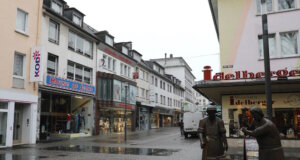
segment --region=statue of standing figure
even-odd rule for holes
[[[199,121],[199,134],[201,146],[202,150],[203,148],[202,155],[202,160],[215,160],[224,159],[226,158],[225,151],[226,150],[227,151],[228,150],[228,146],[226,137],[225,133],[226,133],[223,120],[217,117],[216,116],[217,111],[215,106],[211,106],[207,108],[208,117],[205,118]]]
[[[284,160],[284,155],[283,150],[281,144],[279,132],[273,122],[265,118],[263,113],[261,109],[257,107],[253,107],[250,111],[253,118],[254,118],[254,122],[255,128],[253,131],[247,130],[245,127],[241,129],[246,134],[244,135],[249,135],[256,138],[257,142],[259,146],[259,160]]]

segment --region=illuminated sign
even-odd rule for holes
[[[95,87],[92,85],[87,84],[78,82],[68,79],[61,78],[53,75],[48,75],[46,76],[46,80],[45,82],[47,86],[51,86],[52,87],[64,89],[68,90],[73,91],[90,94],[94,95],[95,93]]]

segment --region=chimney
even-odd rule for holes
[[[167,53],[165,53],[165,66],[166,64]]]
[[[170,58],[173,58],[173,54],[170,54]]]

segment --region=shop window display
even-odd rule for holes
[[[275,124],[277,127],[279,132],[282,139],[299,139],[300,137],[300,108],[273,108],[273,116],[272,120]],[[229,137],[243,137],[243,135],[241,131],[240,130],[241,127],[247,127],[248,130],[253,130],[253,118],[250,113],[250,108],[237,108],[233,109],[229,109],[228,111],[229,121]],[[262,110],[266,116],[266,109],[265,106]]]
[[[42,92],[41,114],[40,131],[40,139],[48,139],[54,134],[60,134],[67,133],[65,134],[76,133],[88,133],[87,124],[88,119],[88,115],[87,111],[90,104],[91,99],[78,96],[72,96],[56,94],[52,94],[47,92]]]

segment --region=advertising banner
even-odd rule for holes
[[[39,46],[34,46],[33,48],[32,46],[31,53],[30,70],[30,82],[42,82],[43,80],[44,62],[44,56],[45,56],[43,47]]]
[[[64,89],[68,90],[73,91],[90,94],[94,95],[95,93],[95,87],[92,85],[87,84],[78,82],[68,79],[61,78],[53,75],[47,75],[46,78],[45,82],[47,86],[51,86],[52,87]]]

